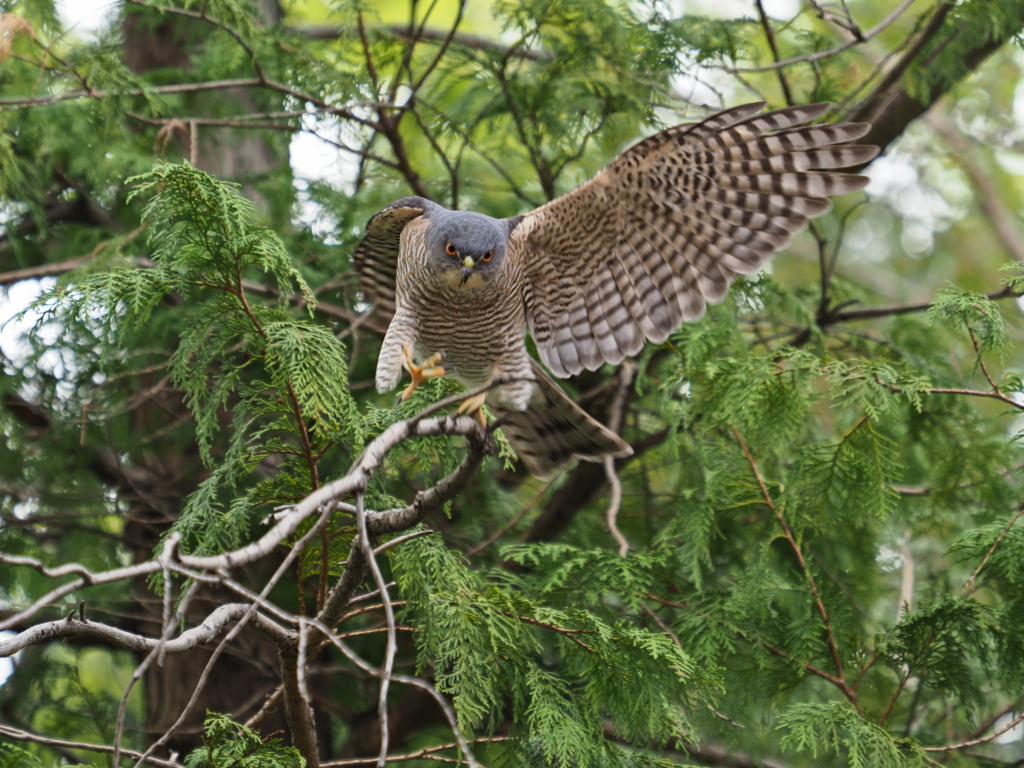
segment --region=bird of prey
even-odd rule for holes
[[[461,411],[476,412],[481,420],[485,397],[530,473],[546,478],[574,457],[594,461],[630,455],[630,445],[578,407],[528,353],[524,335],[528,329],[543,363],[555,376],[565,377],[637,354],[647,340],[660,343],[683,322],[700,319],[708,303],[721,302],[737,274],[753,274],[813,218],[830,210],[829,196],[862,190],[866,177],[832,170],[867,164],[878,152],[878,147],[849,144],[870,130],[862,123],[807,124],[828,111],[828,103],[798,106],[762,113],[763,101],[724,110],[701,121],[664,130],[632,146],[586,183],[531,212],[505,219],[448,209],[416,195],[392,202],[370,219],[352,258],[367,302],[391,318],[379,356],[375,384],[381,393],[394,389],[404,368],[413,376],[404,398],[427,376],[452,375],[469,389],[493,385],[487,392],[463,403]]]

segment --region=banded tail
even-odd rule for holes
[[[632,455],[633,451],[629,444],[578,406],[535,361],[531,361],[533,375],[536,381],[529,408],[523,411],[496,409],[506,435],[531,474],[545,480],[574,458],[598,462],[606,456],[621,457]]]

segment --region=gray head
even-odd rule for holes
[[[472,288],[492,280],[500,273],[507,248],[508,230],[504,222],[479,213],[442,210],[431,210],[430,217],[431,224],[426,243],[430,265],[442,273],[453,286]]]

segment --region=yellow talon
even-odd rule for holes
[[[482,393],[468,398],[462,402],[457,410],[456,414],[470,413],[474,412],[479,422],[484,429],[487,425],[486,418],[483,412],[483,407],[486,397],[486,393]]]
[[[445,376],[445,369],[439,365],[444,359],[446,355],[442,352],[437,352],[432,355],[421,365],[413,364],[411,350],[407,347],[403,347],[404,361],[404,367],[409,371],[412,380],[400,396],[402,401],[407,400],[421,383],[430,378]]]

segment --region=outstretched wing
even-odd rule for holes
[[[352,262],[359,277],[365,301],[371,305],[370,313],[376,311],[386,324],[395,312],[396,275],[401,233],[408,222],[421,215],[436,204],[422,197],[410,196],[391,203],[370,218],[366,225],[364,236],[357,246],[352,256]]]
[[[828,196],[861,190],[867,183],[865,176],[830,171],[866,163],[878,153],[878,147],[845,144],[864,135],[871,126],[862,123],[804,124],[828,111],[828,103],[786,108],[758,115],[764,103],[753,103],[726,110],[697,123],[673,127],[631,147],[586,184],[522,217],[512,231],[509,250],[527,275],[524,293],[529,328],[544,362],[555,375],[564,376],[598,368],[603,362],[617,363],[639,351],[646,340],[661,342],[684,321],[697,320],[708,304],[723,300],[736,275],[754,273],[813,217],[830,210]]]

